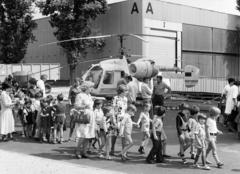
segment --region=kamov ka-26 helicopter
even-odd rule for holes
[[[121,72],[124,72],[132,77],[133,82],[136,89],[137,88],[140,94],[140,88],[142,81],[142,79],[147,78],[151,79],[157,76],[159,73],[167,71],[178,73],[178,76],[184,77],[186,87],[194,87],[198,83],[199,75],[199,68],[191,65],[188,65],[181,69],[177,67],[164,67],[154,61],[153,59],[138,55],[139,59],[133,62],[131,62],[130,58],[133,57],[126,54],[124,50],[123,43],[124,37],[133,37],[141,40],[144,42],[148,42],[141,36],[147,36],[149,35],[135,34],[110,34],[112,35],[93,36],[87,37],[77,38],[44,44],[42,46],[46,45],[55,44],[63,42],[68,42],[87,39],[109,38],[112,37],[119,37],[120,43],[120,56],[112,56],[106,59],[101,61],[97,64],[93,64],[82,76],[83,81],[95,83],[92,91],[92,95],[96,96],[109,97],[116,95],[117,84],[121,78]],[[163,77],[163,81],[165,81],[169,86],[169,80]],[[82,63],[86,62],[86,61],[79,62],[77,63]]]

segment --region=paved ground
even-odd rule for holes
[[[143,174],[151,172],[151,174],[164,172],[166,174],[185,173],[183,174],[202,173],[210,173],[209,171],[205,171],[192,168],[192,160],[188,160],[189,163],[185,165],[182,164],[180,159],[176,155],[179,150],[178,142],[176,137],[175,122],[176,111],[168,111],[165,121],[165,127],[168,138],[168,146],[167,148],[168,154],[172,156],[166,164],[156,164],[150,165],[145,163],[145,155],[141,155],[137,153],[138,146],[141,140],[141,134],[139,129],[134,129],[133,137],[136,143],[136,145],[131,149],[129,154],[131,158],[131,160],[127,162],[122,162],[118,156],[112,161],[97,158],[96,154],[92,154],[91,158],[78,160],[74,158],[74,152],[75,142],[54,145],[50,144],[41,144],[37,142],[17,136],[15,142],[0,142],[0,165],[1,173],[4,171],[8,174],[15,173],[26,173],[19,170],[25,166],[30,171],[41,168],[39,173],[45,174],[46,173],[62,173],[62,170],[71,172],[72,173],[76,172],[95,171],[96,168],[106,170],[111,173],[113,173],[112,171],[127,173],[134,173]],[[225,164],[225,166],[221,169],[216,168],[215,164],[211,165],[212,168],[211,173],[223,174],[228,173],[240,173],[240,168],[239,164],[240,158],[240,148],[239,144],[240,142],[233,133],[229,133],[224,130],[224,135],[220,136],[218,140],[218,151],[220,157]],[[200,104],[200,105],[205,111],[208,107],[208,105]],[[118,139],[117,151],[120,151],[120,142]],[[59,166],[66,169],[57,170]],[[171,101],[170,105],[175,105],[175,103]],[[150,142],[147,151],[148,151],[151,145]],[[102,170],[98,170],[100,171],[95,173],[101,173]],[[65,132],[65,137],[67,137],[67,132]],[[209,160],[213,161],[212,156]],[[30,160],[32,164],[28,164]]]

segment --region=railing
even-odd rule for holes
[[[0,81],[2,81],[6,78],[5,77],[17,71],[24,71],[33,73],[32,76],[33,77],[37,79],[41,78],[40,77],[40,75],[45,74],[47,75],[49,80],[59,80],[60,78],[60,68],[57,68],[61,66],[60,65],[59,63],[34,63],[30,64],[0,64]]]

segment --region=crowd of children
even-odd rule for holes
[[[218,168],[220,168],[224,164],[219,160],[217,152],[216,139],[218,135],[223,134],[217,127],[217,119],[221,113],[220,109],[216,107],[211,107],[207,117],[204,113],[200,113],[200,109],[196,106],[190,108],[188,104],[183,104],[179,106],[181,111],[178,114],[176,118],[176,124],[178,135],[180,147],[180,151],[178,155],[182,158],[183,163],[187,163],[185,156],[185,151],[190,148],[191,159],[195,160],[194,161],[194,167],[201,168],[206,170],[210,170],[209,164],[211,164],[211,162],[207,160],[208,155],[212,150],[212,154]],[[202,156],[202,166],[199,165],[198,162],[200,155]]]
[[[112,103],[107,106],[103,104],[103,100],[95,99],[92,107],[86,108],[93,113],[90,118],[84,119],[81,106],[73,105],[74,101],[71,101],[72,105],[70,112],[70,132],[69,139],[71,139],[76,124],[81,125],[92,125],[82,127],[89,127],[88,131],[91,131],[91,136],[87,139],[76,139],[78,142],[76,152],[80,151],[78,148],[83,148],[81,145],[88,146],[88,149],[92,148],[97,149],[98,157],[110,160],[115,154],[115,146],[117,138],[120,138],[122,143],[122,149],[120,153],[121,158],[124,162],[129,159],[128,154],[129,149],[134,145],[132,134],[133,126],[141,127],[142,139],[138,152],[144,154],[149,141],[152,140],[152,147],[146,159],[147,163],[164,163],[166,158],[170,157],[166,153],[166,142],[167,138],[163,126],[163,119],[167,110],[162,106],[156,106],[152,109],[151,102],[143,101],[142,109],[136,123],[133,118],[137,112],[136,106],[128,103],[126,95],[127,93],[127,87],[120,84],[117,90],[118,95],[114,97]],[[224,165],[219,159],[217,152],[216,139],[218,135],[223,133],[217,128],[216,121],[221,111],[216,107],[212,107],[209,112],[208,116],[200,112],[199,107],[195,106],[190,107],[188,104],[184,103],[179,106],[180,111],[176,117],[176,126],[180,149],[178,154],[184,163],[188,163],[185,156],[186,149],[190,148],[190,152],[191,158],[195,167],[209,170],[210,161],[206,160],[211,151],[218,168]],[[22,124],[23,137],[34,138],[40,141],[54,144],[63,142],[63,132],[66,121],[66,116],[67,104],[63,101],[64,96],[60,93],[55,100],[50,94],[46,98],[42,98],[41,92],[37,92],[28,96],[24,95],[23,93],[19,92],[17,101],[13,110],[20,119]],[[90,94],[85,93],[82,97],[89,97],[89,105],[93,104]],[[81,155],[76,153],[76,157],[81,158],[87,158],[87,154]],[[202,166],[198,165],[199,156],[202,156]],[[75,93],[79,96],[80,90]],[[153,110],[153,115],[151,115],[151,110]]]

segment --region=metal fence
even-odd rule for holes
[[[57,68],[61,66],[60,65],[59,63],[50,63],[52,64],[44,63],[34,63],[30,64],[0,64],[0,81],[2,81],[6,78],[5,77],[17,71],[24,71],[33,73],[32,76],[33,77],[37,79],[41,78],[40,77],[40,75],[45,74],[47,75],[49,80],[59,80],[60,78],[60,68]]]
[[[170,81],[171,87],[173,91],[190,92],[200,92],[217,93],[222,93],[223,88],[224,88],[227,83],[227,82],[226,78],[214,78],[204,77],[200,77],[198,84],[195,87],[191,88],[187,88],[185,87],[184,78],[170,78]]]

